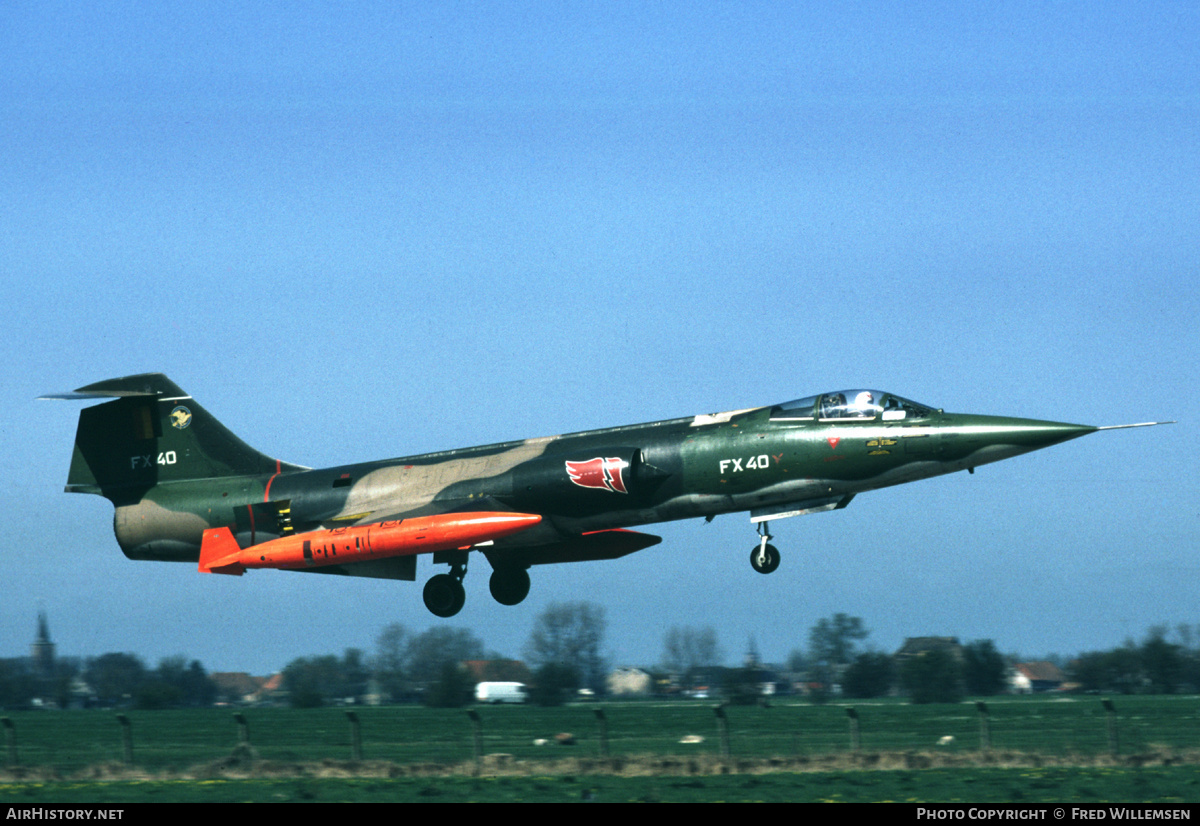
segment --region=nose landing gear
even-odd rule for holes
[[[750,557],[751,564],[755,571],[762,574],[769,574],[777,569],[781,560],[780,552],[768,541],[773,537],[769,534],[767,522],[758,522],[758,532],[760,536],[760,544],[752,550]]]

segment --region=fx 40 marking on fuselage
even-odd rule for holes
[[[114,529],[123,552],[132,559],[190,562],[206,573],[229,574],[265,567],[415,581],[418,555],[451,569],[426,581],[424,603],[437,616],[450,617],[464,607],[466,562],[471,551],[482,553],[492,567],[489,589],[498,602],[515,606],[530,592],[529,568],[536,565],[614,559],[660,543],[660,537],[628,530],[632,526],[748,510],[760,536],[750,556],[755,571],[768,574],[779,565],[779,552],[768,543],[767,520],[844,508],[858,493],[984,465],[1091,433],[1102,428],[1035,420],[948,413],[877,390],[847,390],[761,407],[321,469],[282,462],[245,444],[162,373],[105,380],[53,398],[112,399],[81,411],[66,490],[103,495],[115,504]]]
[[[784,455],[781,453],[770,457],[766,453],[746,458],[744,467],[742,466],[743,458],[724,459],[719,461],[720,474],[724,475],[728,467],[732,464],[731,473],[754,469],[764,470],[770,467],[769,457],[777,466]]]

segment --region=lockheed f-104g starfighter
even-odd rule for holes
[[[630,530],[634,526],[748,510],[759,534],[749,557],[755,571],[771,574],[781,563],[767,521],[846,507],[859,493],[977,467],[1109,428],[1017,418],[948,413],[887,392],[867,388],[832,392],[767,406],[320,469],[280,461],[249,447],[163,374],[143,374],[99,382],[53,398],[114,399],[81,411],[66,490],[103,495],[115,505],[114,529],[118,543],[129,559],[190,562],[206,573],[240,575],[251,568],[274,568],[415,581],[419,554],[450,570],[429,578],[423,591],[426,607],[441,618],[455,615],[465,604],[464,578],[471,552],[481,553],[491,566],[490,593],[502,604],[518,605],[529,593],[532,566],[618,558],[660,543],[660,537]]]

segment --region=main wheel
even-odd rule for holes
[[[754,570],[762,574],[769,574],[776,570],[780,564],[781,558],[779,551],[771,544],[754,546],[749,560]]]
[[[425,604],[429,611],[439,617],[446,618],[453,616],[461,610],[465,603],[465,590],[460,581],[447,574],[433,576],[426,584],[423,591],[423,597]]]
[[[501,604],[510,606],[518,604],[524,600],[530,591],[530,578],[526,569],[513,567],[500,567],[495,570],[489,579],[489,586],[492,596]]]

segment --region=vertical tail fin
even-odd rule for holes
[[[116,400],[81,410],[66,491],[101,494],[117,504],[139,500],[144,492],[160,483],[231,476],[268,474],[302,467],[280,462],[248,446],[163,374],[142,374],[94,383],[67,395],[42,397],[79,399],[112,398]]]

